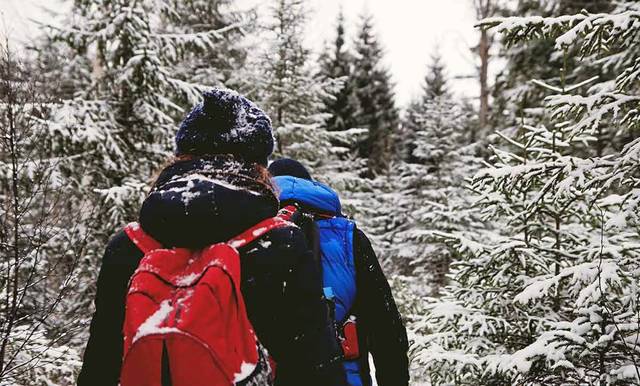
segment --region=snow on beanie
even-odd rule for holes
[[[259,163],[266,166],[268,158],[273,151],[275,142],[270,119],[265,112],[248,99],[232,90],[220,89],[213,89],[203,93],[203,101],[197,104],[182,122],[176,136],[176,155],[193,155],[198,156],[220,154],[231,154],[247,161]]]

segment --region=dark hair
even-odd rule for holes
[[[275,197],[278,197],[278,190],[272,178],[273,177],[267,168],[259,163],[251,162],[249,168],[246,169],[249,171],[249,176],[269,190]],[[158,179],[163,171],[179,162],[194,160],[200,158],[207,158],[188,154],[182,154],[170,157],[164,164],[155,174],[150,185],[152,189],[156,186]],[[214,155],[217,157],[223,157],[232,160],[237,160],[237,158],[230,154],[225,155]]]

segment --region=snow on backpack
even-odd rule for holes
[[[282,210],[277,217],[265,220],[225,243],[218,243],[197,251],[181,248],[166,249],[145,233],[137,223],[130,224],[124,229],[129,237],[144,255],[129,284],[124,325],[124,354],[120,382],[120,386],[184,386],[271,385],[273,376],[265,350],[261,348],[248,317],[240,288],[240,257],[238,249],[273,229],[293,225],[289,221],[296,208],[292,206]]]

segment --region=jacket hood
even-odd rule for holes
[[[301,204],[302,206],[312,210],[336,216],[341,215],[341,203],[338,194],[331,188],[319,182],[290,176],[278,176],[273,178],[279,190],[280,201],[284,202],[291,201]]]
[[[255,179],[254,165],[238,162],[228,157],[215,157],[176,162],[163,170],[151,192],[145,200],[139,213],[139,221],[143,229],[152,237],[167,247],[199,248],[212,244],[228,240],[261,221],[277,214],[279,204],[277,198],[270,188]]]

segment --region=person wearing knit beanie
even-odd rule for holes
[[[329,186],[314,180],[305,166],[296,160],[283,158],[269,164],[269,170],[277,186],[281,206],[296,204],[304,214],[296,224],[304,231],[311,245],[316,245],[315,251],[323,276],[323,288],[328,289],[325,294],[333,310],[334,322],[337,326],[345,347],[343,364],[348,386],[372,385],[369,363],[370,354],[376,369],[377,384],[381,386],[409,386],[409,343],[406,330],[388,282],[369,239],[354,221],[344,216],[338,193]],[[349,340],[359,342],[352,345]]]
[[[249,162],[255,162],[266,166],[268,158],[274,150],[275,141],[272,128],[271,121],[267,114],[251,101],[234,91],[225,89],[213,89],[203,93],[203,100],[195,106],[182,122],[175,138],[176,148],[174,153],[178,156],[185,155],[198,156],[218,154],[230,154]]]
[[[213,89],[203,93],[201,102],[195,105],[182,122],[175,137],[175,159],[161,171],[141,206],[134,228],[164,250],[187,250],[196,256],[213,244],[225,243],[279,213],[279,202],[275,188],[266,167],[275,143],[271,122],[267,114],[251,101],[231,90]],[[321,275],[302,229],[285,221],[282,227],[267,229],[246,245],[234,245],[240,257],[240,288],[252,330],[269,352],[269,359],[260,347],[258,363],[242,361],[240,384],[271,386],[272,362],[277,365],[275,386],[347,386],[339,359],[341,352],[334,325],[323,297]],[[145,254],[126,230],[119,230],[106,247],[97,281],[96,310],[91,323],[90,333],[77,386],[116,386],[121,384],[121,371],[134,376],[152,373],[162,378],[162,384],[177,384],[171,363],[186,351],[168,350],[159,355],[146,355],[132,366],[126,363],[124,322],[139,309],[128,306],[129,284]],[[214,315],[222,304],[218,298],[215,302],[197,301]],[[225,338],[233,337],[233,328],[226,331],[208,331]],[[194,364],[193,377],[206,377],[207,373]],[[229,351],[220,355],[234,356],[238,347],[228,347]],[[209,384],[206,378],[197,384]],[[161,270],[160,263],[151,268]]]

